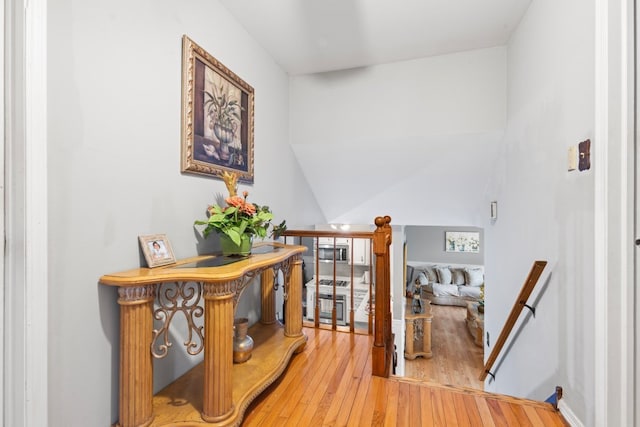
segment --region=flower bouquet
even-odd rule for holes
[[[248,192],[244,191],[241,197],[236,194],[237,174],[226,173],[222,176],[230,194],[225,200],[226,206],[212,205],[208,207],[208,220],[196,220],[194,224],[206,226],[202,233],[206,237],[213,232],[219,233],[223,255],[250,255],[253,238],[257,236],[263,239],[267,236],[277,238],[286,230],[286,221],[282,221],[279,225],[272,224],[273,214],[268,206],[262,206],[248,202]]]

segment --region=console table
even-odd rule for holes
[[[412,360],[420,356],[430,359],[433,355],[431,347],[431,326],[433,317],[431,304],[429,300],[422,300],[422,311],[419,313],[414,313],[412,309],[412,298],[407,298],[405,309],[405,345],[404,358]]]
[[[251,256],[239,260],[217,255],[199,256],[182,260],[168,266],[151,269],[142,268],[101,276],[100,284],[118,287],[118,303],[120,307],[120,362],[119,427],[178,425],[239,425],[246,408],[263,390],[281,375],[293,354],[303,350],[307,339],[302,330],[302,253],[307,249],[303,246],[287,245],[277,243],[265,243],[254,246]],[[188,326],[186,346],[188,354],[195,355],[204,351],[204,361],[153,397],[153,358],[164,358],[173,344],[170,340],[169,327],[174,316],[179,313],[185,316]],[[252,359],[242,364],[232,364],[233,324],[235,308],[242,292],[257,276],[261,276],[261,320],[248,331],[255,343]],[[285,303],[285,326],[276,321],[274,286],[283,286]],[[284,283],[273,285],[277,271],[283,271]],[[154,317],[160,326],[154,329]]]

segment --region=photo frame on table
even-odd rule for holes
[[[237,173],[239,182],[254,183],[254,89],[210,54],[188,37],[183,35],[181,129],[181,172],[205,175],[220,178],[224,171]]]
[[[478,253],[480,252],[480,232],[453,232],[447,231],[445,234],[445,248],[446,252],[455,252]]]
[[[143,235],[139,236],[140,244],[148,266],[150,268],[176,263],[176,260],[169,241],[165,234],[155,234],[153,235]]]

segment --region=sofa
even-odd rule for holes
[[[468,302],[480,301],[482,288],[484,284],[484,269],[483,265],[448,264],[425,262],[409,262],[407,266],[407,292],[420,292],[421,298],[430,300],[432,304],[445,305],[452,305],[466,307]]]

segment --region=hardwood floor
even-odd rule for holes
[[[246,411],[242,426],[294,426],[298,427],[315,426],[539,426],[567,426],[558,412],[549,404],[488,393],[482,391],[394,377],[387,379],[371,376],[371,348],[374,337],[305,328],[305,332],[309,337],[306,349],[292,359],[285,373],[260,396]]]
[[[372,377],[371,360],[373,337],[369,335],[358,335],[322,329],[304,328],[308,341],[303,351],[293,356],[284,373],[255,400],[244,412],[244,419],[241,425],[246,427],[317,426],[396,426],[400,427],[443,426],[567,426],[562,417],[550,404],[483,392],[465,387],[444,385],[426,381],[396,377],[386,378]],[[167,399],[154,400],[154,419],[149,427],[190,427],[211,425],[201,419],[204,370],[201,363],[179,379]]]
[[[432,305],[433,318],[432,323],[432,345],[433,357],[429,359],[420,357],[414,360],[405,360],[405,377],[447,385],[451,385],[483,390],[484,382],[478,379],[484,366],[483,361],[483,349],[475,345],[465,323],[466,311],[465,307]]]

